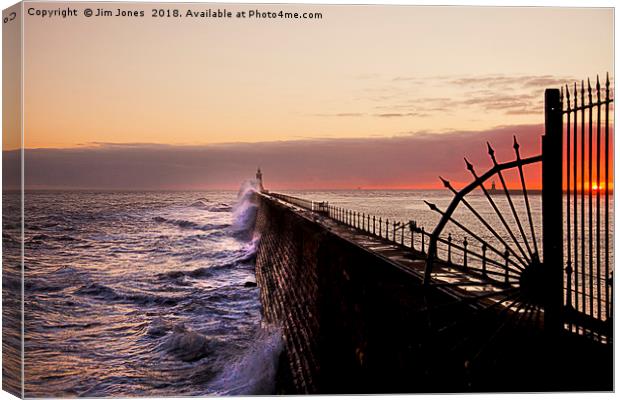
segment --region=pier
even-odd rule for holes
[[[256,262],[257,283],[260,288],[264,321],[282,328],[285,348],[280,360],[278,393],[447,393],[456,392],[609,391],[613,390],[612,269],[604,249],[609,249],[609,191],[597,192],[598,204],[590,199],[588,212],[596,218],[569,219],[586,205],[570,200],[585,194],[570,183],[586,173],[575,173],[577,152],[569,146],[577,125],[571,125],[570,115],[587,108],[609,107],[609,80],[604,101],[597,86],[599,102],[574,104],[556,89],[546,91],[546,127],[540,156],[523,157],[514,138],[514,160],[498,161],[490,143],[487,150],[494,166],[484,173],[465,160],[473,181],[459,190],[442,177],[443,186],[455,196],[447,209],[428,202],[429,209],[440,214],[440,223],[428,231],[413,221],[395,221],[339,207],[320,199],[308,199],[263,190],[261,172],[257,176],[261,189],[256,195],[258,212],[255,230],[261,235]],[[539,216],[533,210],[530,197],[536,190],[527,187],[524,166],[538,166],[542,171],[542,210]],[[475,192],[482,194],[503,225],[502,230],[489,224],[469,198]],[[459,220],[457,207],[465,208],[477,218],[485,235]],[[518,175],[522,186],[517,190],[507,187],[504,176],[511,171]],[[609,148],[604,146],[589,162],[608,163]],[[598,132],[606,132],[605,143],[609,140],[608,120],[598,119]],[[611,179],[607,174],[598,177],[598,187],[609,188]],[[598,236],[578,236],[580,230],[598,232]],[[522,208],[515,207],[516,197],[521,197]],[[498,196],[505,200],[505,208],[498,206]]]

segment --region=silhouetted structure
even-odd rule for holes
[[[613,182],[609,175],[610,138],[609,133],[610,82],[606,80],[604,97],[597,77],[595,102],[592,98],[592,88],[582,82],[580,105],[575,83],[572,104],[569,90],[547,89],[545,93],[545,126],[541,154],[522,158],[516,136],[513,141],[514,159],[500,163],[491,144],[486,147],[493,166],[480,174],[466,158],[464,162],[473,180],[459,191],[441,177],[442,183],[454,196],[445,210],[430,202],[425,203],[442,217],[434,230],[427,232],[414,221],[400,222],[315,201],[274,193],[263,197],[262,224],[271,241],[259,250],[257,271],[265,277],[263,300],[272,310],[274,320],[286,320],[291,349],[298,346],[291,365],[303,365],[303,371],[293,377],[306,382],[294,389],[308,392],[421,391],[613,390],[613,267],[610,263],[609,195]],[[527,188],[526,170],[539,167],[542,175],[542,191]],[[506,177],[515,175],[522,187],[509,190]],[[475,218],[476,223],[465,223],[457,207]],[[421,376],[421,382],[407,383],[407,376]],[[385,264],[395,266],[400,272],[387,272]],[[481,191],[486,201],[472,198]],[[357,391],[354,382],[365,382]],[[287,258],[282,263],[273,253]],[[294,309],[294,316],[284,311]]]
[[[259,191],[262,192],[264,191],[263,180],[263,176],[260,167],[258,167],[256,174],[256,179],[258,186]]]

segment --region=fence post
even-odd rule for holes
[[[424,253],[425,251],[425,242],[424,244],[425,238],[425,232],[424,227],[421,227],[421,252]]]
[[[487,277],[486,260],[486,255],[487,247],[486,243],[483,242],[482,245],[482,273],[485,278]]]
[[[468,261],[467,255],[468,251],[467,248],[468,244],[467,239],[465,236],[463,243],[463,251],[464,257],[463,266],[466,270],[468,266],[467,263],[467,259]]]
[[[448,235],[448,247],[447,262],[450,263],[452,262],[451,257],[451,256],[452,238],[450,232]]]
[[[562,131],[563,127],[562,106],[559,89],[545,89],[545,132],[542,138],[542,208],[544,271],[545,280],[544,319],[545,330],[551,333],[560,333],[562,328],[561,312],[563,305],[563,177],[562,161],[563,149]]]

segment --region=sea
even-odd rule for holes
[[[252,197],[256,184],[248,181],[237,191],[142,192],[28,191],[25,197],[25,268],[24,273],[25,349],[25,395],[29,397],[186,396],[274,394],[278,363],[283,346],[280,327],[266,325],[261,320],[261,308],[255,274],[255,254],[260,237],[253,230],[257,206]],[[351,190],[347,191],[289,191],[285,193],[399,221],[414,221],[430,231],[441,217],[423,201],[430,201],[445,209],[453,197],[448,191],[385,191]],[[3,243],[6,249],[17,248],[20,223],[13,216],[17,210],[11,194],[3,194]],[[9,297],[21,290],[20,274],[13,264],[4,264],[3,294]],[[18,313],[4,312],[6,327],[17,326]],[[539,214],[540,198],[535,195],[532,200],[534,212]],[[18,357],[18,353],[5,349],[5,358]],[[11,332],[4,332],[15,341],[20,342]],[[14,375],[20,372],[5,370],[5,374]],[[20,304],[13,295],[13,306]]]

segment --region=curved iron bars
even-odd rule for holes
[[[467,265],[468,254],[481,260],[482,265],[478,270],[488,283],[505,287],[521,287],[525,282],[527,287],[522,289],[530,300],[540,302],[536,280],[541,279],[540,272],[541,258],[524,171],[523,166],[542,162],[542,155],[521,158],[518,140],[514,137],[513,147],[516,159],[508,162],[498,163],[494,150],[488,142],[486,148],[494,166],[481,175],[478,175],[473,165],[465,158],[466,167],[473,177],[473,181],[461,190],[456,190],[447,179],[441,178],[442,184],[454,194],[454,198],[445,210],[441,210],[434,204],[426,202],[430,209],[440,214],[441,218],[430,237],[424,282],[428,285],[431,281],[434,265],[439,261],[437,257],[437,244],[447,242],[440,236],[449,222],[481,245],[481,253],[477,253],[467,248],[468,243],[466,237],[462,250],[464,257],[461,265],[455,265],[451,259],[447,260],[450,265],[463,268],[469,272],[476,269]],[[466,197],[476,189],[480,189],[500,222],[505,234],[488,222]],[[517,169],[521,186],[520,191],[524,199],[526,219],[520,218],[505,177],[504,172],[513,169]],[[490,179],[495,177],[499,178],[506,201],[516,227],[512,226],[504,215],[484,184]],[[499,245],[492,243],[455,218],[454,213],[459,205],[463,205],[496,241]],[[496,272],[488,270],[486,265],[493,265]],[[487,251],[495,255],[495,259],[486,256]],[[450,234],[448,238],[449,248],[453,246]],[[497,274],[497,269],[504,270],[501,274]],[[498,257],[504,262],[497,262]]]
[[[474,282],[456,282],[453,286],[477,285],[479,290],[447,304],[439,304],[423,310],[428,320],[429,340],[439,342],[443,336],[450,335],[459,338],[453,342],[451,351],[461,353],[467,368],[475,368],[489,358],[494,358],[503,347],[498,344],[519,334],[536,336],[538,331],[528,329],[534,325],[541,326],[544,297],[545,282],[542,265],[542,255],[539,250],[540,230],[532,215],[531,193],[526,184],[524,166],[542,164],[542,154],[523,158],[520,153],[520,146],[517,139],[513,137],[514,160],[500,163],[496,158],[494,148],[487,142],[487,152],[494,166],[479,175],[472,164],[465,158],[466,167],[473,179],[470,183],[460,190],[455,189],[448,180],[440,177],[443,185],[455,195],[445,210],[432,203],[426,202],[431,210],[442,216],[429,238],[424,280],[426,286],[443,286],[441,274],[447,269],[460,270],[466,275],[475,277]],[[478,188],[491,212],[498,221],[493,223],[475,206],[479,204],[467,197]],[[509,170],[518,174],[519,190],[508,189],[507,178]],[[463,207],[476,224],[460,221],[459,206]],[[438,258],[438,244],[447,244],[448,260]],[[455,230],[465,235],[462,246],[454,246]],[[484,184],[492,179],[499,179],[498,189],[490,191]],[[462,260],[455,261],[450,251],[455,248],[463,254]],[[453,310],[448,314],[457,316],[446,321],[442,316],[447,309]],[[515,200],[515,192],[523,197],[518,209]],[[480,245],[481,252],[472,251],[476,243]],[[479,266],[472,265],[473,257],[479,261]],[[441,236],[447,232],[447,239]],[[466,305],[473,306],[467,310]]]

